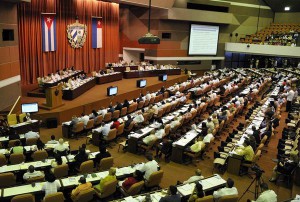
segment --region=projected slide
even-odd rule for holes
[[[218,38],[219,32],[219,27],[217,26],[210,26],[193,24],[191,26],[189,42],[189,47],[188,54],[191,55],[216,55],[217,53]]]

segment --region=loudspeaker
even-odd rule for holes
[[[47,119],[46,120],[46,124],[47,128],[57,128],[58,122],[56,118],[49,118]]]

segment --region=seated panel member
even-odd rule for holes
[[[252,146],[251,148],[250,141],[247,139],[246,138],[243,145],[245,146],[243,148],[239,147],[236,151],[237,154],[243,156],[244,158],[244,162],[242,163],[247,163],[251,164],[254,156],[254,152]]]
[[[105,183],[115,180],[116,180],[116,168],[112,167],[109,170],[109,174],[107,176],[100,180],[100,183],[98,185],[94,186],[94,188],[99,190],[101,194],[103,192],[103,188]]]
[[[181,202],[181,198],[179,194],[177,194],[177,188],[178,187],[171,185],[168,190],[168,192],[167,196],[163,197],[158,201],[160,202]]]

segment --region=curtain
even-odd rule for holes
[[[104,67],[105,63],[118,61],[119,47],[119,4],[104,2],[93,0],[31,0],[31,3],[20,3],[18,7],[19,48],[21,68],[21,79],[23,85],[37,83],[37,78],[67,67],[73,66],[79,70],[83,70],[88,73],[95,70],[96,71]],[[56,13],[56,26],[57,50],[53,52],[42,52],[42,42],[41,13]],[[75,23],[75,16],[79,16],[79,23],[87,25],[87,34],[86,41],[83,47],[75,49],[70,46],[67,37],[67,25]],[[92,16],[102,17],[103,26],[102,37],[102,49],[93,49],[91,36],[92,32],[92,25],[91,27]]]

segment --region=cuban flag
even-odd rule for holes
[[[102,48],[102,22],[101,18],[92,18],[92,48]]]
[[[56,23],[55,14],[44,14],[46,15],[42,15],[42,47],[44,52],[53,51],[57,50],[56,49]]]

